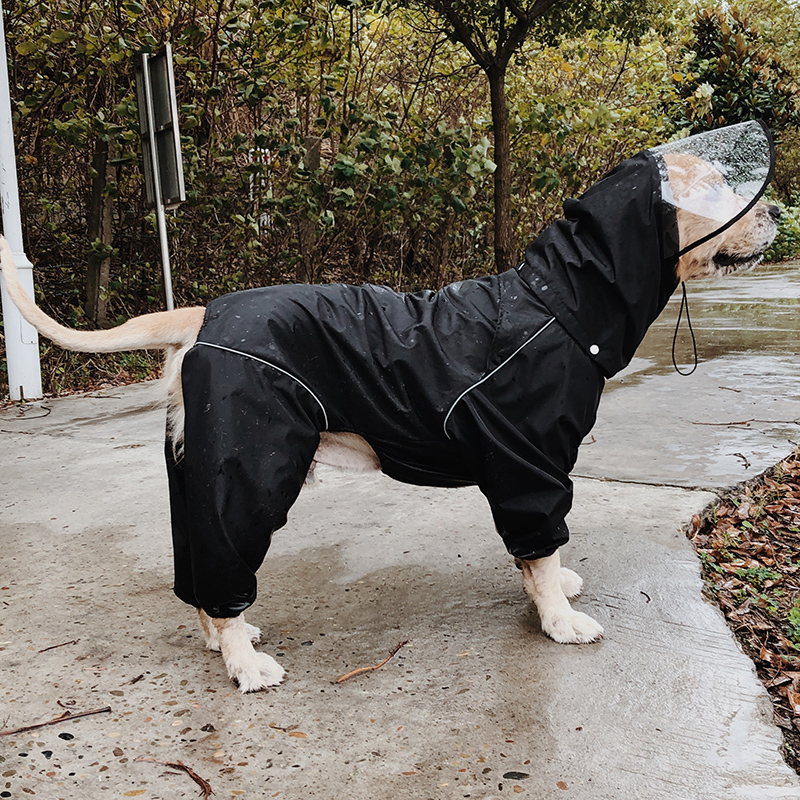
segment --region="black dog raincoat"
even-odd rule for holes
[[[530,245],[520,266],[500,275],[460,282],[436,291],[402,294],[378,286],[290,285],[244,291],[219,298],[209,305],[197,343],[185,356],[182,373],[185,419],[184,456],[176,462],[171,442],[167,446],[175,567],[175,591],[179,598],[217,618],[237,615],[256,600],[256,576],[275,530],[281,527],[304,482],[322,431],[358,433],[373,447],[386,474],[407,483],[446,487],[477,484],[488,499],[497,528],[512,556],[530,560],[550,555],[569,538],[565,519],[572,503],[571,471],[581,442],[592,427],[605,379],[624,367],[676,287],[675,268],[679,252],[697,244],[677,241],[675,204],[700,212],[713,204],[710,197],[672,196],[662,152],[695,152],[722,169],[745,142],[750,149],[746,173],[754,187],[748,207],[732,210],[713,232],[717,233],[747,212],[767,185],[773,152],[767,132],[753,123],[716,132],[645,152],[627,160],[578,199],[565,202],[564,215]],[[748,193],[747,180],[733,174],[729,185]]]

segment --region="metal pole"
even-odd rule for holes
[[[9,83],[2,11],[2,2],[0,2],[0,202],[2,209],[3,233],[9,244],[18,268],[20,281],[30,296],[34,297],[32,265],[24,253],[19,202]],[[2,305],[10,397],[14,400],[41,398],[43,396],[38,342],[38,335],[35,329],[24,320],[6,292],[4,283],[0,280],[2,291]]]
[[[149,56],[145,53],[142,57],[142,73],[145,95],[152,169],[153,190],[155,198],[155,206],[162,260],[162,267],[164,278],[166,305],[168,310],[174,310],[172,287],[171,272],[164,207],[162,200],[155,132],[155,127],[149,66],[148,62]]]

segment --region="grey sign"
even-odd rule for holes
[[[156,205],[150,135],[150,120],[153,126],[161,205],[172,209],[185,200],[185,189],[180,144],[177,100],[172,60],[171,46],[168,42],[155,56],[143,56],[141,68],[137,69],[136,86],[139,121],[143,147],[145,184],[147,200],[150,206]],[[148,98],[152,105],[152,113],[148,108]],[[149,79],[149,93],[145,84]]]

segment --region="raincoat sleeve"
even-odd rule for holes
[[[467,463],[479,487],[489,501],[496,527],[511,555],[518,558],[529,560],[550,556],[569,540],[569,533],[565,518],[572,505],[572,483],[568,474],[513,425],[497,412],[477,394],[461,403],[454,424]]]

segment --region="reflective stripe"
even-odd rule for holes
[[[456,405],[471,391],[489,379],[503,367],[526,346],[556,320],[554,316],[535,333],[519,347],[499,365],[493,370],[481,379],[465,390],[454,402],[450,408],[444,420],[443,425],[445,436],[449,439],[451,438],[447,431],[447,423]]]
[[[325,421],[325,426],[323,430],[327,430],[329,426],[327,413],[322,403],[315,393],[301,380],[286,370],[270,362],[247,353],[213,343],[198,341],[195,345],[201,345],[221,350],[245,357],[266,365],[293,379],[309,393],[319,405]]]

